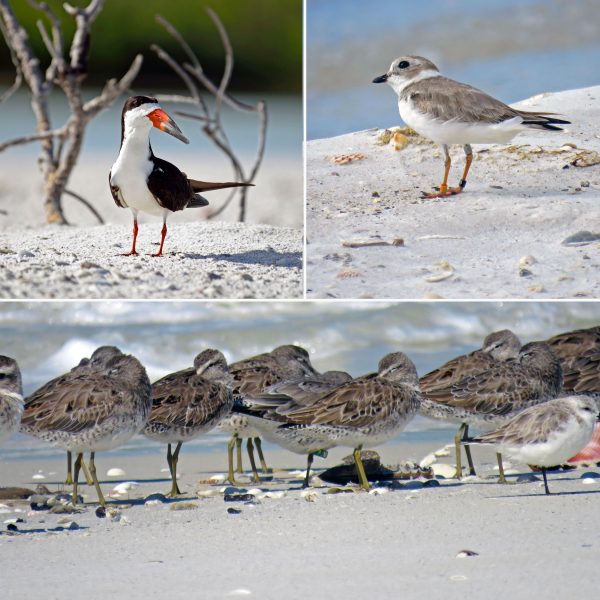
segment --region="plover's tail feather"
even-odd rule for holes
[[[556,118],[553,113],[537,113],[525,111],[518,111],[519,116],[523,118],[522,124],[530,127],[530,128],[551,130],[556,131],[562,131],[562,127],[558,127],[555,125],[566,125],[572,122],[562,119]]]

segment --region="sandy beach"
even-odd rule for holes
[[[441,149],[419,136],[409,136],[400,151],[387,144],[381,145],[384,129],[373,129],[332,138],[310,141],[307,145],[307,256],[308,298],[591,298],[600,295],[598,279],[600,230],[597,225],[600,214],[600,135],[598,129],[600,86],[536,96],[515,105],[526,110],[558,112],[573,122],[565,132],[534,132],[517,136],[510,145],[475,145],[474,160],[465,194],[444,199],[420,200],[420,192],[439,186],[444,171]],[[464,152],[458,146],[450,151],[453,159],[450,184],[456,185],[464,164]],[[384,242],[388,245],[351,247],[357,242]],[[396,102],[392,91],[385,89],[391,102]],[[352,160],[344,163],[344,154]]]
[[[478,448],[474,455],[482,476],[461,481],[439,479],[440,486],[425,487],[417,481],[387,492],[326,493],[334,486],[315,488],[308,498],[298,489],[305,459],[267,446],[267,459],[274,468],[273,481],[243,486],[256,495],[252,503],[224,502],[223,484],[199,483],[225,468],[225,445],[204,453],[186,452],[185,444],[180,459],[182,498],[145,504],[148,495],[168,491],[165,456],[157,451],[136,457],[106,453],[98,456],[97,463],[105,494],[124,481],[135,481],[129,492],[113,500],[119,513],[115,519],[95,517],[95,490],[84,485],[81,489],[88,503],[79,514],[65,514],[31,511],[26,502],[1,501],[3,521],[22,517],[18,532],[7,533],[7,522],[1,527],[0,548],[3,559],[3,596],[10,599],[21,594],[26,577],[28,594],[52,599],[75,593],[82,596],[124,595],[133,599],[162,596],[216,598],[243,597],[266,598],[330,597],[361,598],[374,595],[383,598],[397,597],[399,590],[409,598],[530,598],[532,582],[540,595],[550,597],[583,597],[594,594],[600,579],[596,567],[599,557],[597,505],[600,488],[600,468],[588,468],[550,474],[551,496],[544,496],[541,482],[524,465],[512,465],[513,481],[526,474],[522,482],[504,487],[495,482],[493,453]],[[0,466],[3,484],[30,486],[42,483],[55,491],[66,470],[64,458],[53,452],[54,459],[6,459]],[[386,465],[420,458],[437,449],[439,444],[406,441],[401,438],[378,449]],[[316,467],[333,466],[349,451],[338,447],[324,461],[317,458]],[[106,478],[107,470],[118,466],[126,472],[124,477]],[[264,496],[268,492],[284,492],[283,498]],[[460,553],[466,550],[477,554],[461,559]],[[227,509],[242,511],[232,515]]]
[[[140,225],[137,257],[120,256],[129,251],[131,242],[129,226],[111,225],[81,228],[48,226],[34,229],[9,230],[3,233],[0,254],[0,269],[3,275],[0,296],[6,298],[188,298],[192,299],[225,298],[301,298],[303,293],[302,266],[302,230],[280,227],[220,222],[186,223],[170,224],[163,257],[157,258],[146,255],[157,251],[161,229],[154,224]]]

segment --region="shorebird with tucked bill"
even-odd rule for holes
[[[139,211],[162,216],[163,222],[159,251],[151,256],[161,257],[167,232],[166,222],[169,213],[191,208],[207,206],[208,202],[200,193],[220,189],[253,185],[241,182],[209,182],[190,179],[174,165],[154,155],[149,140],[151,128],[156,128],[188,144],[189,140],[183,134],[175,122],[162,108],[156,98],[144,96],[131,96],[124,104],[121,119],[121,144],[119,154],[109,173],[109,181],[111,193],[117,206],[131,209],[133,216],[133,241],[131,250],[125,256],[137,255],[136,244],[138,232],[137,216]]]
[[[22,387],[21,374],[17,362],[12,358],[5,356],[0,356],[0,445],[13,433],[18,431],[24,408],[24,401],[22,393]]]
[[[546,468],[563,463],[586,446],[592,437],[593,429],[598,417],[598,408],[594,399],[585,395],[560,397],[529,408],[519,413],[497,430],[471,439],[468,443],[495,444],[501,453],[525,464],[534,464],[541,468],[544,482],[545,493],[550,494],[547,481]]]
[[[438,192],[423,193],[423,198],[436,198],[454,195],[462,192],[466,186],[468,173],[473,159],[471,143],[508,143],[518,134],[532,129],[556,131],[563,130],[558,126],[571,123],[555,117],[553,113],[532,112],[516,109],[472,86],[452,80],[441,75],[436,65],[425,57],[408,55],[395,59],[386,73],[373,79],[373,83],[388,83],[397,94],[400,116],[405,123],[419,134],[442,146],[445,158],[445,167],[443,180]],[[451,163],[448,146],[453,144],[462,144],[466,155],[466,163],[458,187],[448,187],[448,180]]]
[[[420,383],[422,392],[424,397],[459,383],[463,378],[480,375],[490,369],[503,362],[517,358],[521,345],[519,338],[510,330],[501,330],[489,334],[485,339],[481,348],[465,355],[458,356],[420,378]],[[462,478],[461,442],[468,437],[468,422],[463,422],[460,427],[455,437],[456,467],[455,478]],[[429,402],[423,402],[421,410],[423,415],[432,418],[446,418],[446,409]],[[469,467],[469,474],[474,476],[476,474],[469,446],[464,444]]]
[[[168,375],[153,383],[152,388],[153,401],[151,414],[143,432],[146,437],[168,444],[167,460],[172,482],[170,495],[175,496],[181,493],[177,481],[177,468],[179,453],[183,443],[211,430],[230,412],[233,404],[233,397],[230,387],[232,381],[224,355],[219,350],[207,349],[196,356],[192,367]],[[177,444],[172,453],[172,444]]]

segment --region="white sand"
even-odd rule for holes
[[[130,524],[96,518],[92,504],[82,514],[66,515],[81,527],[76,531],[52,531],[63,516],[29,511],[25,503],[13,503],[26,512],[2,514],[3,520],[20,516],[27,520],[17,526],[22,533],[0,536],[3,597],[38,596],[51,599],[69,596],[146,598],[150,597],[197,598],[364,598],[531,598],[532,588],[538,597],[579,598],[595,595],[600,578],[597,566],[600,556],[598,509],[600,477],[585,485],[581,470],[549,475],[552,496],[544,496],[540,481],[504,486],[495,483],[492,453],[478,449],[474,455],[483,477],[460,483],[454,480],[441,481],[441,487],[397,490],[378,496],[364,493],[328,494],[317,488],[315,502],[307,502],[286,473],[276,468],[285,467],[303,468],[304,458],[283,452],[267,451],[267,459],[276,469],[274,482],[260,485],[263,490],[290,490],[283,499],[263,498],[257,506],[225,502],[221,493],[199,501],[195,490],[212,488],[197,482],[225,466],[224,447],[207,454],[186,453],[185,444],[180,459],[182,498],[198,505],[194,510],[170,511],[170,503],[150,506],[138,503],[121,511]],[[170,488],[161,470],[167,466],[163,455],[129,458],[106,453],[97,457],[99,472],[103,477],[110,466],[124,468],[125,480],[141,482],[130,494],[133,500]],[[64,476],[65,460],[8,460],[0,465],[3,483],[32,486],[31,476],[41,468],[49,485]],[[385,462],[398,462],[408,458],[419,458],[436,448],[430,445],[401,442],[379,448]],[[317,460],[316,467],[331,466],[349,450],[334,449],[326,461]],[[81,490],[92,503],[96,492],[84,485]],[[476,557],[456,558],[462,549],[479,553]],[[104,476],[103,488],[106,493],[122,480],[108,482]],[[227,514],[229,507],[241,509],[241,514]],[[600,469],[585,469],[598,474]]]
[[[399,151],[376,143],[381,130],[370,130],[307,143],[308,200],[307,233],[308,296],[315,298],[436,298],[547,298],[598,297],[600,292],[598,240],[579,246],[561,245],[566,238],[584,229],[600,235],[600,165],[566,168],[583,149],[600,152],[600,86],[538,96],[517,104],[524,109],[558,112],[573,122],[566,132],[534,132],[516,137],[510,146],[474,146],[475,157],[465,194],[444,199],[420,200],[420,193],[440,184],[443,173],[442,151],[430,142],[411,143]],[[354,248],[342,247],[342,240],[403,238],[405,247],[381,246]],[[464,153],[460,147],[453,147],[450,185],[457,185],[464,163]],[[351,153],[362,153],[366,158],[342,165],[332,163],[332,157]],[[425,279],[451,273],[450,277],[433,282]],[[396,101],[392,90],[388,91],[391,103]],[[445,260],[452,268],[440,266]]]
[[[131,228],[122,224],[80,228],[51,226],[33,229],[12,229],[3,233],[0,251],[0,297],[9,298],[295,298],[302,297],[302,230],[280,227],[219,222],[184,223],[170,224],[163,256],[158,258],[146,255],[157,251],[160,238],[160,224],[141,224],[137,247],[140,256],[120,256],[131,248]]]

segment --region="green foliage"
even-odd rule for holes
[[[218,34],[205,9],[209,6],[218,14],[228,33],[234,50],[235,64],[232,88],[258,92],[273,91],[300,92],[302,80],[302,0],[106,0],[104,9],[93,24],[89,83],[100,83],[109,77],[120,76],[139,51],[145,55],[145,64],[138,82],[139,86],[157,86],[180,87],[179,79],[149,50],[152,43],[157,43],[179,60],[185,57],[173,39],[155,20],[155,15],[160,14],[176,27],[193,49],[208,74],[217,78],[222,70],[224,54]],[[47,55],[35,24],[38,19],[46,17],[23,0],[10,0],[12,8],[29,33],[30,39],[38,55],[46,61]],[[62,9],[62,0],[46,0],[64,24],[66,40],[70,40],[73,31],[72,20]],[[0,54],[0,70],[6,79],[10,78],[12,70],[8,52],[3,50]],[[86,6],[89,0],[69,0],[72,5]]]

